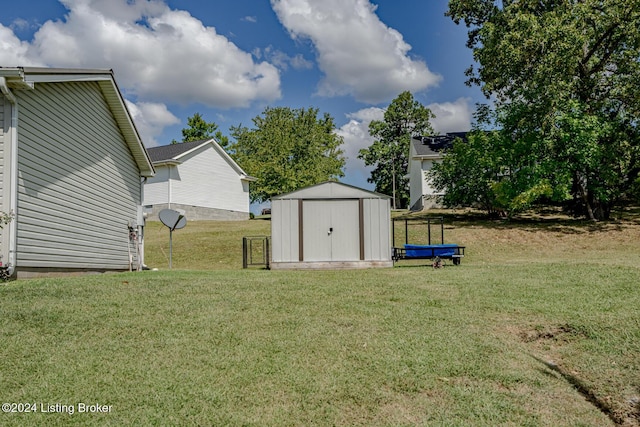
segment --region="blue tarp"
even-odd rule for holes
[[[455,244],[426,245],[421,245],[405,244],[404,247],[406,251],[405,257],[410,258],[415,258],[444,257],[450,257],[459,254],[459,245]]]

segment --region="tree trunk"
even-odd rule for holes
[[[576,172],[575,177],[576,183],[579,193],[581,199],[589,220],[594,221],[594,222],[598,220],[595,216],[592,206],[590,202],[589,197],[587,186],[587,179],[580,172]]]

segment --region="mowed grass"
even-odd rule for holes
[[[19,281],[0,286],[0,394],[2,402],[75,405],[79,403],[112,405],[110,414],[0,413],[0,425],[195,425],[338,426],[459,425],[567,426],[640,425],[640,226],[636,212],[626,212],[616,221],[596,225],[558,217],[527,218],[509,223],[480,221],[471,213],[447,213],[445,239],[468,247],[462,265],[437,269],[404,261],[392,269],[354,271],[272,271],[241,268],[241,236],[268,234],[269,221],[191,223],[174,234],[174,271],[167,271],[168,230],[150,223],[147,232],[147,264],[161,271]]]

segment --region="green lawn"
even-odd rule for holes
[[[19,281],[0,286],[0,394],[2,402],[36,403],[37,413],[0,413],[0,425],[328,425],[565,426],[640,425],[640,226],[635,215],[597,225],[557,218],[527,219],[511,223],[479,221],[468,214],[448,216],[448,240],[467,245],[467,255],[461,266],[436,269],[404,263],[390,269],[355,271],[291,271],[241,270],[241,236],[268,234],[268,221],[193,223],[174,233],[174,271],[167,271],[168,231],[152,223],[147,232],[147,263],[161,271]],[[111,405],[110,413],[78,413],[79,403]],[[73,405],[75,413],[41,413],[41,405]]]

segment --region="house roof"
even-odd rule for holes
[[[445,149],[451,148],[455,139],[460,138],[465,142],[468,132],[452,132],[442,135],[415,137],[412,139],[412,143],[416,157],[439,157],[441,156],[440,152]]]
[[[229,155],[213,138],[202,140],[187,142],[171,144],[163,146],[148,148],[148,152],[154,165],[171,164],[177,164],[181,163],[181,159],[202,147],[210,146],[239,174],[242,180],[255,181],[256,178],[249,176]]]
[[[9,87],[16,90],[31,90],[35,87],[35,83],[49,83],[91,81],[97,82],[120,130],[130,150],[142,176],[153,176],[155,172],[149,157],[115,80],[113,71],[105,69],[75,69],[28,67],[0,67],[0,76],[5,78]]]
[[[196,141],[172,144],[156,147],[152,147],[147,149],[150,157],[153,163],[172,161],[176,161],[185,154],[209,142],[209,140],[200,140]]]

